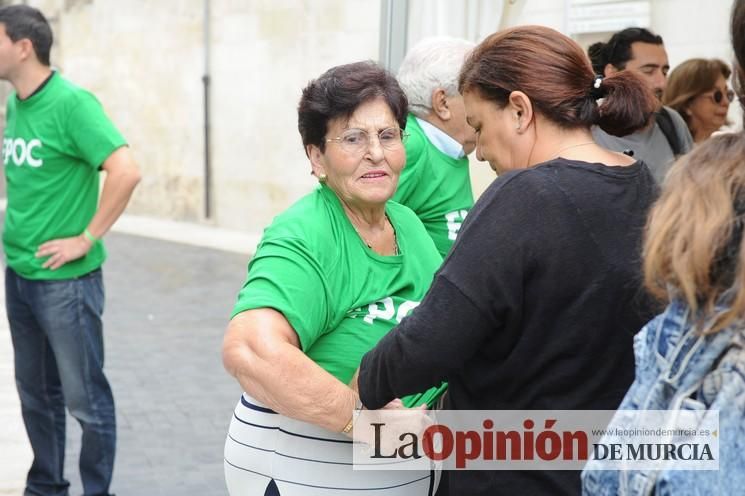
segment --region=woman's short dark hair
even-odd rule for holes
[[[608,133],[618,136],[627,135],[645,126],[655,109],[655,98],[645,84],[630,71],[622,71],[606,78],[598,79],[582,49],[576,42],[555,30],[541,26],[520,26],[495,33],[487,38],[473,50],[462,68],[459,80],[459,92],[476,91],[482,98],[492,101],[501,109],[506,105],[511,91],[521,91],[529,97],[536,111],[555,124],[566,129],[589,127],[596,124]]]
[[[325,148],[325,138],[330,120],[350,117],[361,104],[381,97],[389,106],[401,129],[405,128],[408,106],[407,98],[394,77],[387,71],[372,61],[365,61],[333,67],[316,79],[311,81],[303,90],[298,107],[298,127],[306,153],[308,145],[316,145],[323,152]]]

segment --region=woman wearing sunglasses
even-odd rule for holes
[[[727,123],[727,115],[730,103],[734,100],[734,92],[727,87],[727,80],[732,72],[724,61],[717,59],[703,59],[697,58],[688,60],[679,65],[669,74],[667,86],[663,98],[664,104],[675,109],[683,117],[687,124],[695,143],[701,143]]]

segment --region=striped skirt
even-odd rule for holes
[[[224,462],[226,482],[230,496],[432,496],[436,489],[440,473],[433,471],[354,471],[352,464],[353,457],[352,442],[347,436],[278,414],[244,393],[234,411],[225,445]]]

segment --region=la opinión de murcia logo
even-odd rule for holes
[[[718,470],[718,415],[702,428],[690,428],[691,422],[669,429],[668,420],[658,421],[656,417],[642,429],[610,429],[608,423],[615,412],[599,411],[602,415],[593,417],[591,411],[563,413],[579,416],[567,419],[565,415],[553,416],[548,412],[538,418],[522,416],[518,424],[513,411],[504,411],[505,420],[498,415],[487,419],[481,411],[479,423],[475,425],[473,416],[479,412],[468,412],[471,416],[465,422],[460,412],[452,418],[449,411],[437,411],[437,421],[421,422],[416,419],[416,412],[408,412],[406,418],[392,410],[379,410],[355,427],[355,439],[368,445],[359,458],[361,463],[424,460],[443,463],[449,469],[540,469],[579,469],[590,459],[611,463],[616,469],[622,466],[628,469],[628,463],[640,463],[647,467],[662,462],[683,462],[680,469]],[[397,469],[412,469],[413,465],[398,464]]]

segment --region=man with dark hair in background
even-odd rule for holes
[[[693,145],[693,141],[685,122],[675,110],[662,105],[661,98],[666,87],[669,64],[662,38],[643,28],[631,27],[615,33],[607,43],[598,42],[589,47],[588,54],[597,75],[606,76],[625,70],[631,71],[640,77],[654,93],[658,101],[657,111],[646,128],[623,137],[618,137],[607,134],[597,127],[593,127],[593,136],[598,144],[614,151],[633,152],[634,157],[644,161],[650,168],[656,180],[661,182],[670,166],[677,156],[687,153]]]
[[[43,13],[24,4],[0,7],[0,78],[9,81],[15,90],[8,97],[3,153],[8,197],[3,239],[7,267],[5,275],[6,307],[14,350],[16,384],[20,399],[23,419],[34,456],[28,475],[24,495],[67,496],[69,483],[63,476],[65,445],[66,406],[83,428],[79,466],[85,496],[108,496],[113,469],[116,441],[116,426],[113,394],[103,371],[104,355],[102,316],[105,296],[101,268],[106,255],[101,238],[121,215],[141,175],[124,139],[108,118],[98,100],[51,69],[49,56],[54,36]],[[99,170],[107,172],[99,203]]]

